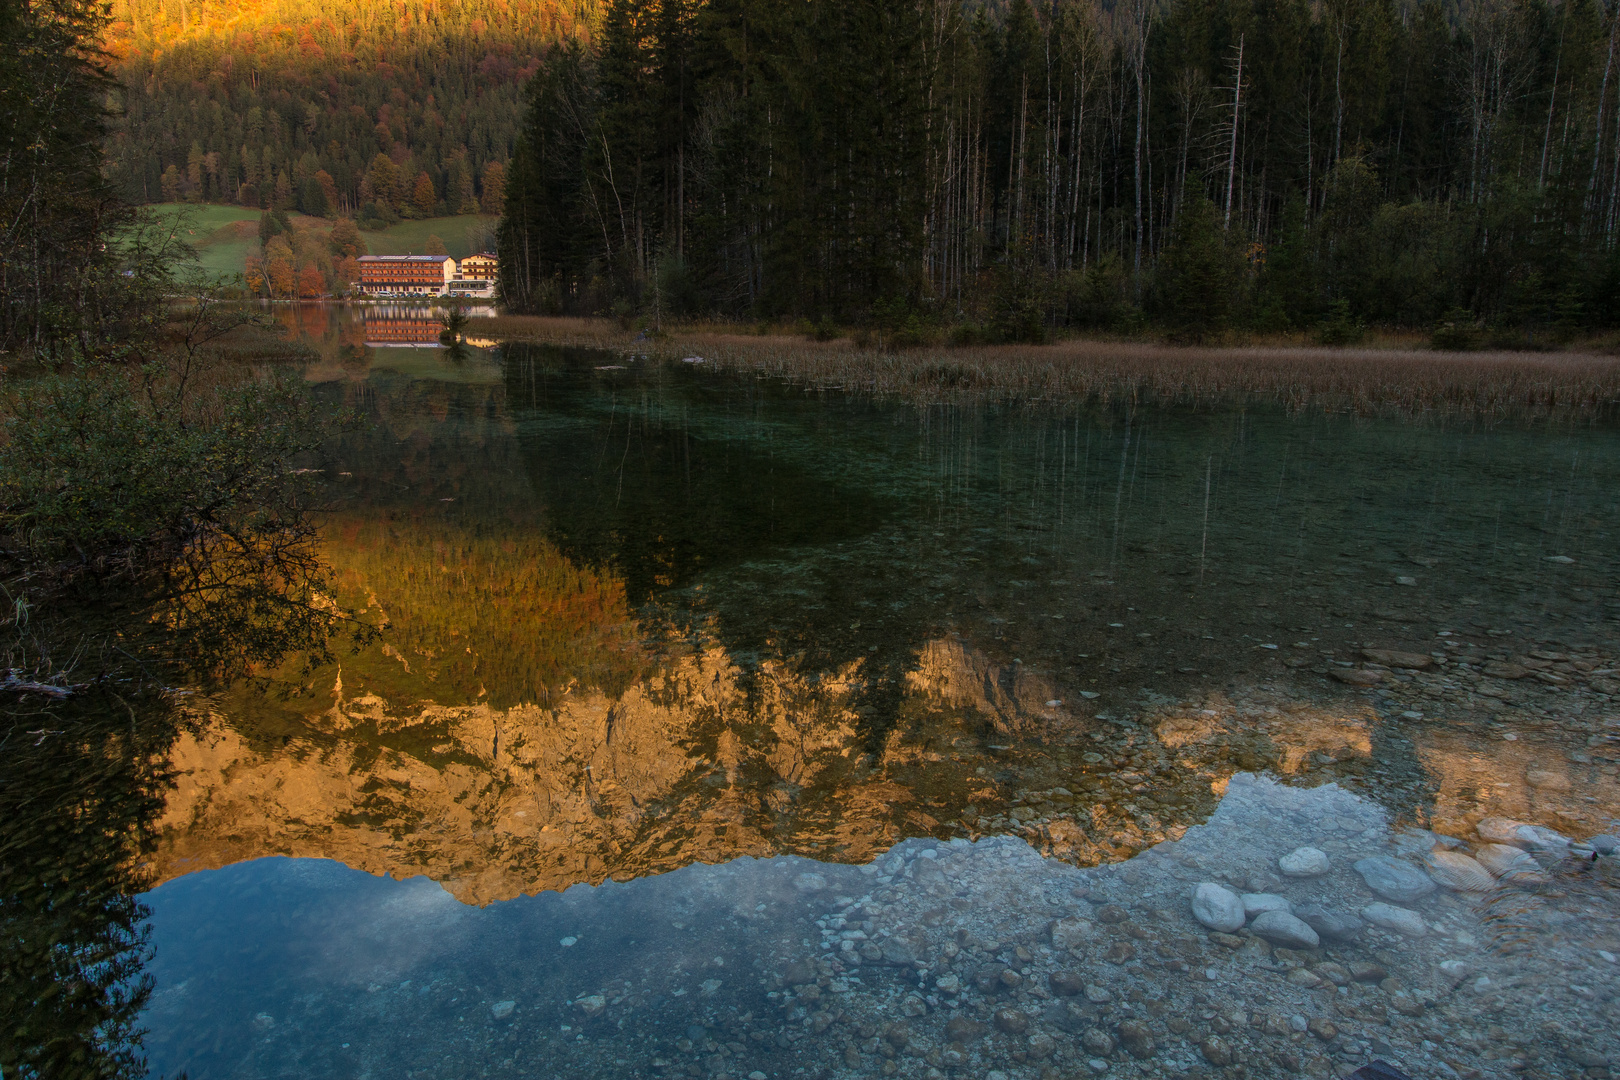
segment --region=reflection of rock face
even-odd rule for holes
[[[551,706],[427,705],[402,708],[337,676],[326,705],[307,698],[306,737],[274,753],[257,750],[229,724],[209,737],[185,740],[173,759],[182,779],[170,801],[158,863],[162,876],[266,854],[324,856],[377,873],[430,875],[465,900],[481,902],[613,876],[643,875],[689,864],[786,851],[864,862],[906,835],[961,833],[963,821],[978,832],[1017,831],[1051,852],[1087,865],[1125,857],[1200,820],[1233,769],[1272,765],[1292,774],[1311,752],[1366,755],[1368,723],[1305,709],[1239,709],[1221,699],[1211,709],[1175,711],[1157,723],[1158,739],[1129,726],[1077,741],[1095,722],[1054,701],[1051,687],[1017,667],[999,668],[955,639],[926,644],[908,678],[902,720],[875,751],[867,744],[861,663],[809,679],[773,660],[746,677],[718,646],[681,656],[618,696],[578,688],[553,696]],[[1010,765],[1027,786],[1050,771],[1052,792],[1008,791],[996,780]],[[1123,768],[1089,750],[1132,754]]]
[[[1434,828],[1450,835],[1470,835],[1482,817],[1502,817],[1544,824],[1580,838],[1604,831],[1620,812],[1620,787],[1613,766],[1571,760],[1557,747],[1532,739],[1482,741],[1441,729],[1432,731],[1418,743],[1418,756],[1437,782],[1433,814]]]
[[[1347,756],[1366,757],[1372,753],[1370,730],[1374,718],[1367,716],[1348,716],[1303,706],[1297,706],[1286,710],[1268,709],[1255,716],[1242,718],[1250,741],[1263,743],[1266,760],[1285,775],[1294,775],[1301,771],[1309,754],[1322,754],[1334,759]],[[1156,734],[1166,747],[1179,748],[1207,743],[1230,734],[1229,728],[1237,718],[1215,709],[1205,709],[1194,715],[1179,713],[1167,717],[1157,725]]]
[[[682,659],[615,699],[594,691],[562,694],[552,708],[427,705],[405,715],[371,692],[345,699],[340,676],[332,708],[308,719],[326,737],[270,754],[257,752],[229,727],[207,737],[185,739],[173,758],[181,778],[162,825],[168,840],[159,857],[162,876],[265,854],[321,855],[378,873],[428,873],[466,900],[482,902],[569,884],[775,850],[783,832],[806,834],[802,842],[862,859],[896,840],[896,825],[917,832],[911,789],[884,781],[881,769],[846,778],[858,742],[852,701],[860,685],[856,670],[824,675],[812,683],[769,666],[759,673],[752,701],[722,649],[712,649]],[[837,788],[836,820],[818,824],[816,811],[781,821],[806,788],[830,783]],[[385,747],[428,740],[426,752]]]
[[[938,640],[927,643],[921,650],[916,669],[907,675],[907,688],[958,708],[978,711],[998,735],[1034,735],[1068,716],[1060,704],[1049,706],[1045,703],[1055,700],[1053,687],[1044,679],[1024,671],[1021,665],[996,666],[957,640]]]
[[[747,679],[720,647],[680,657],[617,697],[577,689],[553,696],[552,705],[397,707],[373,691],[346,689],[339,674],[326,707],[310,701],[309,736],[273,752],[260,751],[227,723],[205,737],[184,739],[173,758],[180,779],[163,822],[160,877],[268,854],[330,857],[375,873],[430,875],[465,900],[481,902],[613,876],[634,876],[684,865],[787,850],[864,862],[904,836],[951,832],[964,804],[1001,802],[996,783],[984,778],[985,736],[1074,736],[1084,721],[1047,704],[1050,688],[1015,669],[999,669],[956,641],[930,642],[908,681],[907,724],[873,753],[863,725],[861,663],[811,679],[770,661]]]

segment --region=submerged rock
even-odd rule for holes
[[[1321,943],[1316,931],[1306,923],[1288,912],[1280,910],[1270,910],[1259,915],[1250,927],[1253,932],[1273,944],[1294,948],[1315,948]]]
[[[1519,843],[1533,851],[1546,851],[1561,854],[1566,853],[1572,844],[1571,839],[1553,830],[1540,826],[1523,824],[1515,831]]]
[[[1497,877],[1511,882],[1527,884],[1547,881],[1546,875],[1532,856],[1516,846],[1492,843],[1480,845],[1475,852],[1474,858],[1486,870]]]
[[[1331,865],[1329,858],[1326,853],[1314,847],[1302,846],[1280,859],[1278,864],[1280,872],[1285,876],[1292,878],[1309,878],[1321,876],[1329,872]]]
[[[1063,952],[1079,947],[1091,936],[1093,931],[1093,924],[1085,919],[1070,917],[1056,921],[1052,927],[1051,940],[1053,948]]]
[[[1427,654],[1381,649],[1363,649],[1360,654],[1370,662],[1396,668],[1426,670],[1435,666],[1435,659]]]
[[[1247,919],[1243,903],[1239,895],[1218,884],[1206,882],[1196,886],[1191,902],[1193,915],[1199,923],[1212,930],[1224,932],[1232,932],[1242,927]]]
[[[1084,1032],[1081,1038],[1082,1047],[1089,1053],[1105,1057],[1114,1051],[1116,1043],[1112,1035],[1099,1028],[1090,1028]]]
[[[1048,980],[1051,991],[1056,994],[1064,996],[1075,996],[1083,992],[1085,985],[1084,979],[1077,972],[1063,970],[1051,973]]]
[[[1426,855],[1439,844],[1435,834],[1424,829],[1409,828],[1397,832],[1391,837],[1397,855]]]
[[[1246,893],[1241,895],[1241,899],[1246,915],[1251,918],[1264,912],[1277,910],[1292,913],[1293,909],[1289,900],[1281,895],[1269,893]]]
[[[1495,879],[1489,870],[1468,855],[1451,851],[1436,851],[1430,853],[1426,865],[1429,876],[1438,884],[1454,891],[1485,892],[1495,887]]]
[[[1155,1048],[1150,1030],[1147,1025],[1139,1021],[1126,1021],[1121,1023],[1118,1030],[1121,1045],[1135,1058],[1144,1059],[1152,1055]]]
[[[1374,856],[1357,861],[1353,866],[1371,891],[1387,900],[1403,903],[1414,901],[1434,891],[1435,882],[1420,869],[1401,860],[1386,856]]]
[[[1028,1030],[1029,1018],[1022,1010],[1008,1007],[998,1010],[994,1013],[993,1024],[999,1030],[1008,1034],[1021,1034]]]
[[[1427,935],[1427,927],[1418,913],[1409,909],[1375,901],[1361,910],[1362,917],[1375,926],[1394,931],[1410,937],[1421,937]]]
[[[1518,829],[1526,823],[1511,819],[1496,817],[1485,817],[1476,826],[1476,831],[1482,840],[1492,843],[1500,844],[1519,845]]]
[[[1292,912],[1313,929],[1323,939],[1334,941],[1347,941],[1354,938],[1366,925],[1361,919],[1350,913],[1330,911],[1318,905],[1302,905]]]

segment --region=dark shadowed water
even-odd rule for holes
[[[156,993],[144,1017],[153,1072],[201,1077],[821,1077],[1338,1076],[1380,1059],[1416,1077],[1601,1077],[1618,1067],[1615,816],[1620,808],[1620,448],[1613,427],[1446,424],[1205,405],[932,405],[873,402],[604,353],[506,345],[455,362],[436,349],[408,347],[410,314],[309,308],[286,315],[322,352],[307,374],[316,394],[369,419],[325,455],[326,533],[342,608],[383,628],[377,643],[309,672],[297,666],[213,701],[211,723],[177,739],[149,894]]]

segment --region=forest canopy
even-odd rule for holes
[[[1147,318],[1198,337],[1231,326],[1314,330],[1329,340],[1353,341],[1366,323],[1453,327],[1460,340],[1480,329],[1534,343],[1614,321],[1620,309],[1620,111],[1615,12],[1597,0],[1470,0],[1462,5],[1388,0],[1019,0],[988,6],[945,0],[826,0],[790,5],[757,0],[610,0],[594,33],[551,46],[527,87],[526,116],[508,170],[501,248],[504,297],[515,311],[655,312],[955,326],[1002,339],[1040,338],[1053,324],[1129,328]]]
[[[183,200],[236,203],[255,208],[392,221],[447,213],[499,212],[501,167],[509,156],[522,112],[522,90],[548,44],[586,35],[597,0],[407,0],[398,4],[367,0],[338,4],[315,0],[114,0],[104,38],[115,74],[127,87],[125,114],[107,143],[112,175],[125,197],[136,203]]]

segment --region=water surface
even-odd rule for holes
[[[382,628],[378,642],[310,672],[295,666],[215,700],[207,730],[179,737],[150,893],[158,990],[147,1016],[154,1069],[200,1076],[753,1075],[1329,1075],[1379,1057],[1418,1075],[1592,1075],[1615,1052],[1613,867],[1581,843],[1614,828],[1619,728],[1615,572],[1620,456],[1610,425],[1438,424],[1219,405],[911,405],[857,399],[611,354],[505,345],[454,362],[438,349],[399,347],[409,316],[314,307],[285,315],[321,352],[306,374],[316,393],[369,419],[325,452],[327,554],[338,570],[337,604]],[[1408,901],[1420,922],[1307,945],[1212,933],[1193,919],[1187,891],[1204,880],[1352,916],[1378,900],[1353,863],[1378,854],[1429,867],[1446,847],[1498,859],[1491,837],[1525,849],[1526,864]],[[1326,875],[1290,879],[1277,861],[1305,843],[1327,855]],[[1577,847],[1527,841],[1499,820],[1549,828]]]

